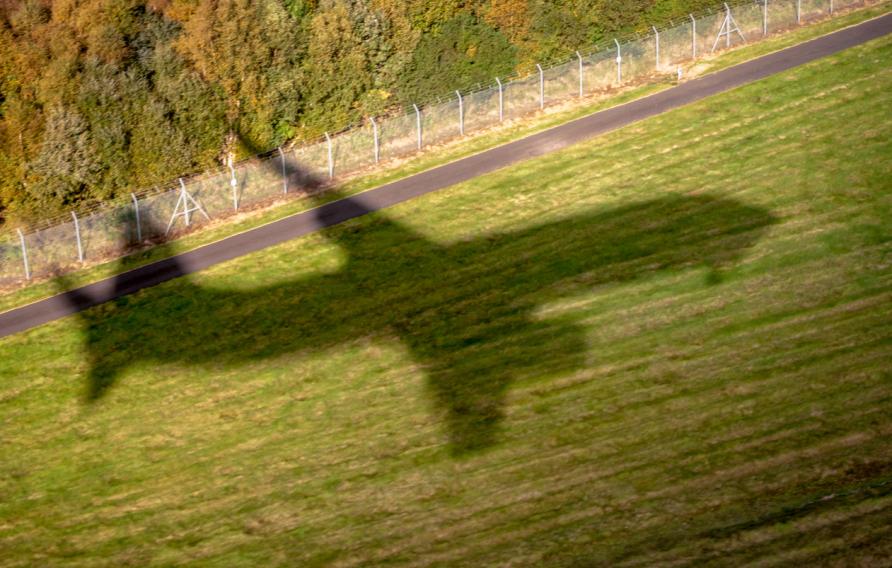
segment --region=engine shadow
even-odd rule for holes
[[[708,267],[711,281],[720,281],[722,268],[733,265],[775,220],[767,211],[731,200],[704,196],[670,195],[633,204],[611,207],[517,231],[448,244],[434,242],[381,212],[370,211],[359,195],[310,212],[322,226],[363,214],[363,220],[326,227],[321,233],[344,252],[347,261],[336,272],[312,275],[245,291],[201,286],[192,281],[176,257],[165,260],[167,273],[182,277],[133,301],[126,295],[134,285],[123,280],[115,285],[117,301],[78,312],[83,324],[88,370],[86,400],[92,403],[107,395],[126,368],[139,360],[188,365],[233,365],[288,353],[326,349],[360,337],[398,337],[422,369],[437,412],[442,416],[454,455],[489,447],[496,441],[509,384],[518,378],[581,369],[586,366],[585,329],[569,319],[538,319],[534,313],[543,303],[598,285],[642,278],[658,272]],[[68,301],[80,309],[91,305],[91,299],[73,289],[65,294]]]

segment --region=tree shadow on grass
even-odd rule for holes
[[[176,257],[163,261],[161,280],[187,275],[134,301],[126,296],[135,287],[124,275],[115,280],[115,301],[80,312],[84,323],[88,374],[87,400],[93,402],[106,395],[124,370],[136,361],[176,362],[185,365],[233,365],[289,353],[324,349],[364,337],[396,337],[402,342],[426,375],[428,388],[448,432],[452,453],[459,455],[491,446],[496,440],[509,385],[518,378],[562,373],[586,367],[586,330],[569,319],[540,319],[534,314],[541,304],[598,285],[641,278],[659,272],[708,266],[711,282],[719,281],[722,268],[734,264],[774,220],[767,211],[731,200],[704,196],[670,195],[632,204],[616,206],[517,231],[448,244],[436,243],[378,211],[361,194],[307,212],[322,229],[322,234],[344,252],[347,260],[336,272],[318,274],[244,291],[220,289],[194,284]],[[82,308],[98,303],[80,290],[65,293],[71,305]],[[293,172],[293,178],[306,186],[315,184],[306,174]],[[340,223],[361,215],[364,219]]]

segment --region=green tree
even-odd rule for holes
[[[399,90],[401,100],[408,104],[414,102],[426,102],[455,89],[467,89],[478,83],[491,83],[497,75],[503,77],[512,73],[516,64],[516,50],[501,33],[467,13],[455,17],[442,26],[438,33],[425,36],[421,39],[410,63],[400,81]]]
[[[527,52],[534,55],[538,62],[548,61],[572,55],[574,51],[585,47],[590,41],[587,36],[587,32],[590,28],[584,19],[575,14],[571,6],[543,0],[534,0],[531,4],[531,21],[529,29],[530,42],[536,48]]]
[[[132,169],[128,145],[129,133],[135,113],[134,109],[144,97],[147,84],[137,76],[123,72],[115,66],[92,59],[85,67],[80,78],[80,89],[76,103],[78,111],[87,121],[99,170],[95,179],[95,185],[91,190],[91,196],[101,199],[106,199],[126,190],[132,182]]]
[[[403,0],[403,9],[410,19],[414,28],[425,34],[438,32],[443,25],[461,14],[472,14],[474,8],[477,3],[469,0],[441,0],[437,1],[425,0]]]
[[[134,167],[134,185],[140,187],[173,181],[173,177],[187,173],[191,168],[188,139],[184,133],[176,128],[169,116],[169,107],[155,95],[151,94],[143,105],[142,114],[143,120],[135,126],[131,133],[131,154]]]
[[[80,113],[73,109],[57,106],[49,110],[43,143],[40,153],[31,164],[30,170],[33,175],[25,187],[36,205],[43,207],[44,211],[57,210],[63,206],[82,201],[90,197],[89,188],[96,185],[102,167],[97,157],[96,147],[88,126],[88,122]]]
[[[131,111],[138,118],[134,122],[136,129],[150,129],[157,120],[161,131],[172,127],[176,133],[174,141],[189,141],[180,145],[173,144],[181,154],[173,163],[166,163],[160,155],[146,155],[146,148],[153,146],[144,144],[140,150],[132,150],[135,159],[149,168],[137,167],[134,174],[137,185],[146,185],[170,181],[159,177],[165,170],[168,179],[172,172],[182,173],[213,166],[223,151],[223,142],[227,133],[226,105],[225,96],[221,88],[208,84],[200,76],[172,46],[181,29],[173,22],[157,18],[144,27],[138,41],[140,74],[151,79],[143,98],[152,104],[138,106]],[[175,164],[184,164],[185,170],[177,170]],[[143,140],[151,134],[144,133]]]
[[[386,21],[387,35],[390,51],[385,61],[375,69],[375,87],[382,91],[381,95],[386,99],[390,99],[404,71],[409,64],[422,34],[420,29],[413,27],[411,15],[407,13],[405,2],[401,0],[372,0],[372,5],[376,17]]]
[[[314,137],[326,130],[339,128],[356,119],[358,114],[354,104],[372,85],[361,43],[361,39],[354,29],[346,2],[326,3],[310,22],[308,50],[302,74],[308,79],[303,85],[304,103],[302,121],[305,137]]]

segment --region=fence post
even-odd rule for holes
[[[583,73],[583,60],[578,50],[576,54],[578,61],[579,85],[579,96],[580,98],[584,96],[583,81],[584,76]]]
[[[692,59],[695,60],[697,56],[697,52],[696,47],[697,44],[696,39],[696,20],[692,14],[689,14],[692,24]]]
[[[801,0],[797,0],[796,3],[796,15],[797,25],[801,24]]]
[[[75,229],[75,233],[77,245],[78,257],[79,262],[84,262],[84,256],[82,243],[80,231],[78,218],[74,210],[71,212],[74,224]]]
[[[503,122],[503,87],[502,83],[498,77],[495,78],[498,86],[498,91],[499,97],[498,95],[499,105],[499,122]]]
[[[763,0],[763,20],[762,24],[763,30],[763,36],[768,36],[768,0]]]
[[[26,246],[24,236],[21,229],[17,229],[20,241],[23,256],[23,260],[26,279],[29,280],[31,279],[31,273],[28,258]]]
[[[830,0],[829,5],[829,12],[831,16],[833,13],[834,6],[833,4],[833,0]]]
[[[135,216],[136,226],[137,242],[142,242],[142,237],[140,215],[139,205],[137,197],[131,192],[131,198],[133,203]]]
[[[416,117],[417,143],[417,149],[420,150],[422,149],[422,125],[421,114],[420,110],[417,105],[413,103],[413,107],[415,111]]]
[[[617,51],[616,63],[617,65],[617,84],[621,84],[622,80],[622,63],[621,48],[619,43],[617,39],[613,39],[616,45]]]
[[[455,92],[458,98],[459,114],[459,125],[460,135],[464,136],[464,118],[463,103],[463,99],[461,94],[459,90],[456,90]]]
[[[237,211],[239,206],[238,199],[238,183],[234,168],[232,157],[230,156],[227,162],[227,164],[230,170],[230,185],[232,190],[232,194],[234,210]]]
[[[285,156],[280,146],[277,149],[280,156],[281,164],[282,175],[283,185],[283,194],[288,194],[288,178],[286,169]]]
[[[655,67],[657,71],[660,69],[660,37],[659,32],[655,26],[651,26],[655,36]]]
[[[334,170],[333,153],[331,138],[328,132],[324,133],[326,139],[327,147],[328,174],[329,179],[333,179]]]
[[[379,161],[379,137],[378,126],[376,121],[374,117],[370,117],[370,121],[372,125],[373,129],[374,153],[374,162],[377,164]]]
[[[537,63],[536,66],[538,70],[539,74],[539,78],[540,104],[540,109],[544,109],[544,72],[540,64]]]

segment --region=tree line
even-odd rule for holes
[[[715,0],[0,0],[0,222],[41,218],[84,203],[106,199],[170,181],[172,177],[219,165],[230,153],[242,157],[256,149],[271,149],[289,140],[315,139],[325,131],[336,131],[370,116],[380,116],[411,104],[533,68],[536,62],[556,59],[618,35],[649,30],[651,26],[715,4]]]

